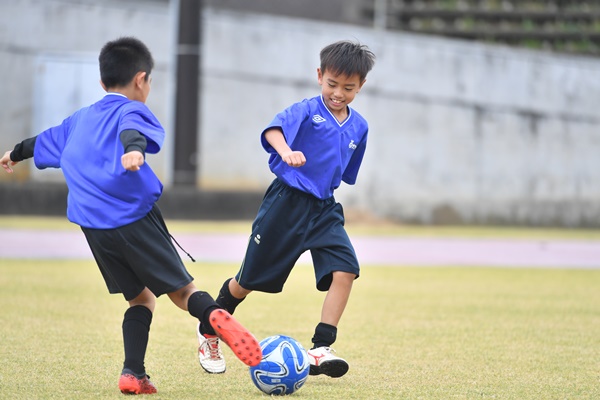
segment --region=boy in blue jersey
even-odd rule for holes
[[[268,189],[252,226],[252,232],[243,263],[237,275],[224,283],[216,301],[232,314],[237,306],[253,290],[271,293],[280,292],[297,260],[303,252],[310,250],[314,266],[317,290],[328,292],[323,304],[320,322],[316,327],[312,341],[313,347],[308,351],[311,375],[323,374],[332,377],[340,377],[349,370],[348,362],[333,354],[331,346],[336,340],[338,323],[346,306],[354,280],[359,276],[359,264],[352,245],[345,230],[342,206],[334,200],[333,193],[342,181],[354,185],[366,149],[368,126],[364,118],[348,106],[365,83],[366,76],[374,64],[374,54],[364,45],[343,40],[327,46],[320,52],[321,64],[317,70],[318,82],[322,88],[321,95],[292,105],[277,115],[261,134],[262,147],[270,154],[269,167],[276,177]],[[218,340],[210,328],[201,324],[199,331],[199,361],[207,372],[223,372],[226,366],[218,348]]]
[[[129,305],[124,315],[122,326],[125,358],[118,388],[125,394],[151,394],[157,391],[146,373],[144,363],[153,313],[157,296],[167,294],[174,304],[214,329],[222,340],[233,348],[235,353],[246,365],[257,365],[262,357],[257,340],[207,293],[197,289],[176,250],[156,202],[162,193],[162,184],[145,161],[145,153],[156,153],[161,149],[165,134],[163,127],[145,104],[150,90],[150,74],[154,64],[152,56],[145,44],[135,38],[125,37],[106,43],[99,55],[101,84],[107,93],[104,98],[88,107],[84,107],[65,119],[62,123],[16,145],[12,151],[7,151],[0,160],[0,165],[10,174],[13,166],[25,159],[33,157],[37,168],[61,168],[69,190],[67,210],[68,219],[81,227],[110,293],[122,293]],[[251,344],[243,349],[238,346],[239,341]]]

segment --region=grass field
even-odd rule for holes
[[[356,283],[334,347],[350,364],[350,373],[339,379],[312,376],[293,398],[308,399],[600,399],[600,270],[523,269],[389,266],[363,266],[361,277]],[[28,261],[0,259],[0,399],[122,399],[116,385],[122,362],[121,323],[126,304],[121,297],[108,295],[94,261]],[[160,392],[153,399],[266,399],[252,384],[246,368],[225,348],[229,371],[222,375],[208,375],[199,367],[196,357],[195,323],[192,317],[172,305],[166,297],[160,297],[154,317],[146,363],[147,369]],[[282,295],[253,294],[241,305],[236,315],[260,339],[276,333],[291,335],[308,347],[313,328],[318,321],[323,294],[314,289],[312,269],[306,266],[296,267]],[[215,294],[224,279],[236,272],[238,265],[187,263],[199,286]],[[183,224],[174,230],[191,229],[191,225]],[[10,222],[0,221],[0,226],[10,226]]]

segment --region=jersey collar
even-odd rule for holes
[[[324,109],[326,109],[333,119],[338,125],[340,127],[341,127],[349,121],[352,115],[352,109],[348,106],[346,106],[348,111],[348,113],[347,117],[344,121],[340,122],[338,120],[333,114],[329,108],[327,107],[321,94],[319,97],[322,105]]]

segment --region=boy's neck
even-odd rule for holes
[[[121,95],[126,97],[129,99],[133,99],[132,93],[131,89],[127,86],[128,87],[111,88],[107,88],[106,90],[107,94],[109,93]]]
[[[121,86],[106,88],[106,92],[109,93],[119,94],[126,97],[131,100],[139,100],[140,94],[138,89],[137,91],[134,82],[130,82],[127,86]]]

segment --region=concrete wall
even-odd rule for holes
[[[203,18],[202,85],[198,187],[204,190],[264,190],[272,178],[257,136],[274,114],[291,103],[319,93],[316,77],[319,49],[338,39],[356,39],[370,46],[378,56],[376,66],[353,106],[370,121],[370,140],[363,168],[354,187],[343,185],[336,196],[348,207],[372,212],[379,216],[418,223],[486,223],[578,226],[600,226],[600,162],[596,156],[600,149],[600,120],[595,110],[600,101],[600,60],[506,48],[343,25],[206,8]],[[13,78],[1,86],[0,126],[3,148],[31,135],[33,62],[40,53],[96,54],[105,41],[123,34],[134,34],[148,43],[157,61],[149,104],[167,128],[171,126],[172,95],[173,23],[171,6],[165,1],[106,1],[101,4],[85,1],[3,1],[0,5],[0,73]],[[169,141],[161,155],[151,162],[168,185],[172,149]]]
[[[135,35],[148,45],[155,59],[155,68],[153,75],[152,91],[147,103],[164,125],[168,127],[171,111],[171,81],[173,54],[173,24],[168,1],[110,0],[99,2],[88,0],[1,0],[0,5],[0,71],[3,81],[0,85],[0,148],[4,151],[22,139],[38,134],[42,126],[47,127],[58,124],[73,111],[89,103],[90,98],[100,98],[103,92],[100,86],[97,59],[101,47],[108,41],[124,35]],[[15,176],[0,175],[0,182],[19,180],[38,179],[55,181],[59,175],[49,171],[37,172],[30,162],[15,169]],[[158,156],[150,156],[154,167],[162,178],[168,178],[170,140],[165,152]],[[70,63],[74,66],[61,74],[50,74],[56,66]],[[88,74],[91,65],[96,65],[94,76]],[[83,80],[77,73],[87,75]]]
[[[258,146],[257,135],[276,112],[293,101],[319,93],[316,78],[319,48],[341,38],[355,38],[371,46],[378,58],[375,68],[353,105],[370,121],[371,131],[367,155],[356,187],[341,186],[338,196],[347,206],[372,211],[381,216],[421,223],[504,223],[580,226],[599,224],[600,166],[595,155],[600,149],[600,122],[596,108],[600,98],[600,60],[549,54],[346,26],[263,16],[246,16],[211,10],[206,14],[205,81],[202,133],[203,150],[201,164],[202,185],[210,187],[237,186],[258,187],[271,179],[266,166],[266,156]],[[213,118],[224,112],[232,114],[230,118]]]

